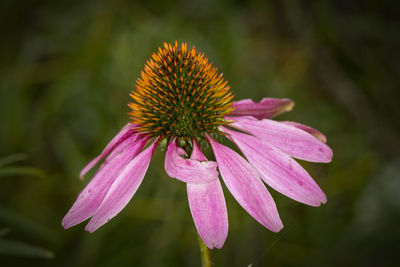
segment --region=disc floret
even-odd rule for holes
[[[177,41],[173,44],[164,43],[163,47],[158,49],[146,63],[145,67],[136,83],[135,89],[131,94],[133,102],[128,105],[132,110],[130,114],[137,131],[141,132],[153,137],[159,136],[168,138],[173,137],[184,140],[191,140],[195,138],[203,139],[205,133],[220,133],[218,127],[227,123],[224,117],[232,111],[232,95],[228,83],[218,71],[208,60],[203,53],[198,53],[194,47],[188,51],[186,42],[179,47]]]

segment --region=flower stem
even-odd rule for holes
[[[212,265],[211,254],[209,249],[202,240],[200,236],[198,236],[199,243],[201,256],[202,266],[203,267],[211,267]]]

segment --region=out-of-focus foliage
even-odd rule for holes
[[[2,166],[0,170],[0,238],[23,243],[27,249],[37,248],[36,253],[52,260],[0,253],[0,266],[200,266],[200,260],[196,234],[187,203],[185,185],[168,177],[163,169],[163,152],[157,151],[144,181],[131,203],[117,217],[93,234],[85,233],[83,224],[68,230],[62,230],[60,221],[86,183],[78,180],[78,172],[128,120],[128,94],[150,54],[164,41],[186,41],[207,55],[229,81],[236,98],[286,97],[296,101],[295,110],[278,118],[297,121],[316,127],[327,135],[329,145],[334,149],[334,161],[328,165],[303,163],[329,197],[327,204],[319,208],[303,206],[271,190],[286,228],[277,234],[269,232],[251,218],[225,189],[230,223],[229,236],[223,248],[212,252],[216,266],[385,266],[399,264],[400,174],[400,29],[398,1],[198,1],[65,1],[17,1],[5,0],[0,2],[0,159],[19,153],[27,155],[25,161]]]
[[[9,255],[25,257],[30,257],[45,258],[49,259],[53,258],[53,253],[50,251],[21,241],[4,238],[12,231],[16,229],[24,231],[29,234],[33,234],[46,235],[47,230],[42,226],[32,222],[28,219],[20,217],[0,207],[0,221],[3,227],[0,231],[0,255]],[[26,155],[22,154],[15,154],[4,158],[0,158],[0,176],[32,176],[43,177],[44,173],[42,171],[35,168],[22,166],[7,166],[26,159]]]

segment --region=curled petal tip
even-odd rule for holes
[[[295,105],[295,104],[292,100],[288,99],[287,98],[286,104],[282,106],[283,109],[281,110],[288,112],[292,110],[293,110],[293,109]]]
[[[288,125],[293,126],[302,130],[312,135],[322,142],[325,143],[327,142],[327,139],[325,135],[319,131],[311,127],[297,122],[289,121],[282,121],[281,123],[287,124]]]
[[[216,162],[206,161],[200,161],[193,158],[195,157],[206,159],[199,149],[197,150],[196,143],[194,147],[194,153],[190,159],[183,158],[186,156],[186,152],[181,148],[177,145],[175,139],[168,145],[165,160],[165,169],[168,175],[171,177],[187,183],[207,183],[213,180],[217,179],[218,175],[217,166]]]
[[[275,109],[275,113],[274,116],[280,115],[281,114],[285,112],[289,112],[292,111],[295,105],[294,101],[290,100],[292,99],[282,98],[284,99],[278,99],[279,101],[279,105],[277,105]],[[269,99],[268,98],[264,98],[261,102],[262,103],[269,101]]]
[[[230,114],[230,116],[252,116],[258,119],[271,118],[279,115],[285,112],[288,112],[292,110],[294,106],[294,102],[289,99],[268,98],[264,98],[259,102],[257,103],[250,99],[246,99],[238,101],[233,103],[234,110]]]

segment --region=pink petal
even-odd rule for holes
[[[201,161],[207,161],[207,159],[202,152],[196,139],[193,139],[193,147],[191,157],[191,159]],[[217,173],[217,178],[218,176],[218,171]]]
[[[321,142],[313,136],[304,131],[290,125],[267,119],[257,120],[250,117],[239,117],[235,118],[231,117],[235,122],[231,124],[232,126],[262,139],[292,156],[299,159],[314,162],[330,162],[333,155],[332,150],[325,144]]]
[[[219,249],[222,247],[227,237],[228,231],[228,221],[227,210],[221,185],[219,180],[215,178],[212,182],[203,184],[187,184],[187,191],[190,208],[192,216],[198,232],[205,244],[211,249],[215,247]]]
[[[155,149],[156,148],[157,140],[148,147],[131,161],[129,163],[122,171],[111,186],[100,205],[91,219],[85,229],[89,232],[92,233],[119,213],[127,204],[133,196],[141,183],[146,172]]]
[[[268,143],[253,136],[223,128],[222,131],[229,134],[231,139],[238,146],[250,163],[258,172],[263,180],[274,189],[287,196],[302,203],[314,206],[318,206],[322,203],[326,203],[326,196],[308,173],[294,160],[286,154]]]
[[[187,183],[207,183],[215,179],[218,177],[218,173],[216,169],[217,165],[215,162],[209,161],[201,161],[189,159],[184,159],[187,155],[185,151],[181,148],[177,146],[174,139],[168,146],[165,158],[165,169],[168,175],[171,177]]]
[[[123,127],[120,131],[107,145],[100,155],[91,160],[82,170],[80,173],[80,178],[83,179],[85,174],[91,169],[109,153],[113,150],[122,142],[133,134],[132,127],[133,126],[129,123]]]
[[[228,218],[226,205],[222,188],[219,180],[218,179],[218,172],[217,172],[214,180],[208,183],[200,184],[187,184],[187,191],[190,208],[195,225],[200,236],[206,245],[211,249],[215,247],[220,248],[222,247],[227,237],[228,231]],[[202,153],[196,140],[193,140],[193,149],[191,159],[194,160],[207,161],[206,157]]]
[[[93,215],[96,210],[114,181],[122,170],[141,150],[146,143],[148,139],[142,139],[133,144],[121,154],[114,157],[111,161],[106,164],[96,173],[94,177],[78,196],[75,202],[62,221],[62,226],[65,228],[69,228],[84,221]]]
[[[133,134],[133,135],[129,137],[123,141],[111,151],[101,164],[97,172],[101,171],[101,169],[105,167],[112,159],[119,155],[123,152],[128,148],[132,146],[136,141],[141,139],[145,137],[144,135],[138,134]],[[142,146],[141,150],[143,148]],[[138,153],[140,152],[139,150]]]
[[[232,194],[242,207],[255,219],[264,226],[272,231],[277,232],[281,230],[283,226],[281,221],[274,201],[261,180],[258,174],[248,162],[237,153],[231,149],[218,143],[210,137],[208,135],[207,137],[213,149],[221,175],[226,185]]]
[[[235,116],[252,116],[258,119],[271,118],[276,116],[282,113],[287,112],[292,110],[294,106],[294,102],[289,99],[267,98],[263,98],[259,103],[255,103],[253,100],[249,99],[240,100],[233,103],[234,110],[228,115]]]
[[[148,138],[143,134],[138,134],[136,133],[122,142],[113,150],[110,152],[102,164],[103,165],[110,161],[115,157],[122,153],[124,150],[133,145],[136,141],[144,138],[147,140]]]
[[[289,121],[281,121],[281,123],[282,123],[293,126],[307,132],[315,137],[322,142],[326,144],[327,140],[326,136],[317,130],[311,127],[300,123]]]

